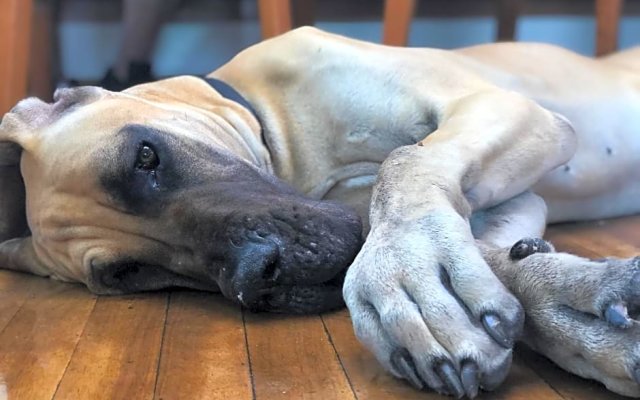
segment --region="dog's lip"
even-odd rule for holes
[[[317,282],[316,281],[310,282],[291,281],[279,282],[274,280],[272,284],[256,290],[255,296],[250,296],[259,299],[249,303],[245,301],[245,296],[243,292],[231,289],[233,284],[219,284],[225,280],[224,275],[228,267],[223,267],[218,269],[217,279],[215,279],[219,288],[224,296],[238,302],[243,306],[252,311],[274,311],[273,308],[268,307],[268,297],[289,292],[299,289],[316,289],[329,288],[342,289],[348,268],[346,267],[341,269],[327,279]]]
[[[346,276],[347,268],[344,268],[329,279],[322,282],[310,284],[287,284],[275,285],[267,288],[259,289],[258,292],[260,295],[272,293],[275,291],[285,290],[288,288],[300,288],[329,287],[342,287]]]
[[[324,282],[310,285],[299,284],[285,285],[278,285],[257,290],[258,297],[256,301],[250,304],[245,303],[242,298],[243,296],[239,294],[236,299],[245,307],[253,312],[297,313],[303,313],[322,312],[337,308],[337,305],[343,305],[342,296],[342,287],[346,276],[347,268],[344,268],[332,277]],[[304,305],[304,310],[282,301],[276,301],[279,297],[286,296],[291,293],[304,290],[315,290],[324,291],[324,297],[313,302]],[[325,306],[323,305],[327,302],[332,303],[336,305]]]

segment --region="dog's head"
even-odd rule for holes
[[[0,129],[0,243],[0,260],[7,263],[34,265],[0,265],[8,268],[26,269],[86,283],[96,293],[122,293],[178,286],[221,291],[225,296],[251,309],[284,312],[315,312],[340,306],[342,277],[361,244],[361,223],[354,212],[340,205],[306,198],[269,172],[270,158],[260,141],[259,128],[249,111],[220,96],[200,79],[183,77],[140,86],[118,94],[91,87],[59,91],[52,105],[31,98],[23,101],[4,117]]]

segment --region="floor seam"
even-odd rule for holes
[[[521,358],[520,356],[519,361],[523,364],[530,370],[542,381],[555,393],[562,399],[570,400],[571,398],[572,397],[567,397],[562,394],[554,385],[537,372],[536,368],[533,366],[526,360],[522,357]]]
[[[168,322],[168,312],[172,296],[172,292],[169,292],[166,299],[166,304],[165,309],[164,320],[161,338],[161,342],[159,351],[158,358],[156,365],[156,373],[154,385],[153,395],[152,399],[155,399],[158,385],[162,357],[164,345],[166,330]]]
[[[256,393],[254,377],[251,356],[251,352],[249,347],[248,336],[245,317],[245,310],[241,309],[242,320],[243,326],[243,330],[245,342],[245,348],[247,356],[247,360],[248,364],[250,381],[251,382],[252,398],[254,400],[256,400]]]
[[[7,322],[0,330],[0,335],[2,334],[15,318],[16,316],[19,312],[30,299],[35,298],[34,287],[34,283],[30,281],[30,286],[29,286],[27,294],[24,299],[21,303],[16,309],[14,313]]]
[[[71,362],[74,357],[78,347],[84,336],[85,331],[89,321],[95,310],[97,303],[99,299],[99,296],[96,297],[90,312],[83,326],[80,334],[77,341],[74,346],[73,350],[64,368],[64,371],[57,384],[54,392],[51,399],[55,399],[61,383],[66,375],[69,366]]]
[[[341,358],[339,353],[334,343],[331,335],[326,324],[323,316],[319,315],[322,324],[326,335],[327,335],[329,342],[333,349],[337,359],[341,367],[346,379],[349,386],[355,399],[357,400],[358,396],[354,388],[353,384]]]
[[[0,335],[3,334],[7,327],[10,326],[11,322],[15,319],[16,316],[19,312],[24,306],[24,304],[29,300],[28,296],[20,305],[9,319],[5,325],[1,330],[0,328]]]

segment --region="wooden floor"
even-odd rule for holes
[[[244,312],[217,295],[184,291],[167,292],[121,297],[96,297],[79,285],[63,284],[44,279],[2,271],[0,275],[0,400],[81,399],[299,399],[437,399],[437,395],[416,391],[385,373],[367,351],[355,340],[348,314],[344,311],[319,316],[291,317]],[[509,378],[497,392],[480,396],[484,399],[617,399],[599,385],[567,374],[539,356],[521,347],[516,353],[515,362]],[[550,229],[548,236],[559,248],[592,257],[608,255],[631,256],[640,253],[640,216],[591,224],[561,226]]]

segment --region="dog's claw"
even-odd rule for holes
[[[479,387],[479,374],[478,367],[475,363],[471,361],[467,361],[462,365],[461,374],[461,380],[467,397],[471,399],[475,398],[477,396]]]
[[[523,259],[533,254],[538,253],[548,253],[553,251],[553,250],[549,243],[542,239],[538,238],[524,238],[515,243],[510,250],[509,255],[512,260],[518,260]]]
[[[511,348],[513,345],[513,340],[509,338],[505,331],[505,327],[500,318],[494,314],[490,313],[486,313],[482,318],[482,323],[485,329],[494,340],[504,348]]]
[[[395,351],[392,355],[391,362],[396,369],[417,389],[419,390],[423,389],[423,384],[421,380],[418,376],[416,372],[415,366],[411,357],[409,353],[405,349],[401,349]]]
[[[610,324],[616,327],[621,328],[628,328],[632,325],[632,321],[630,319],[628,315],[627,307],[622,303],[613,303],[606,307],[604,314],[605,320]]]
[[[451,393],[457,398],[461,398],[465,395],[465,391],[456,371],[452,364],[448,361],[443,361],[440,365],[436,367],[436,372],[442,380],[448,387]]]

